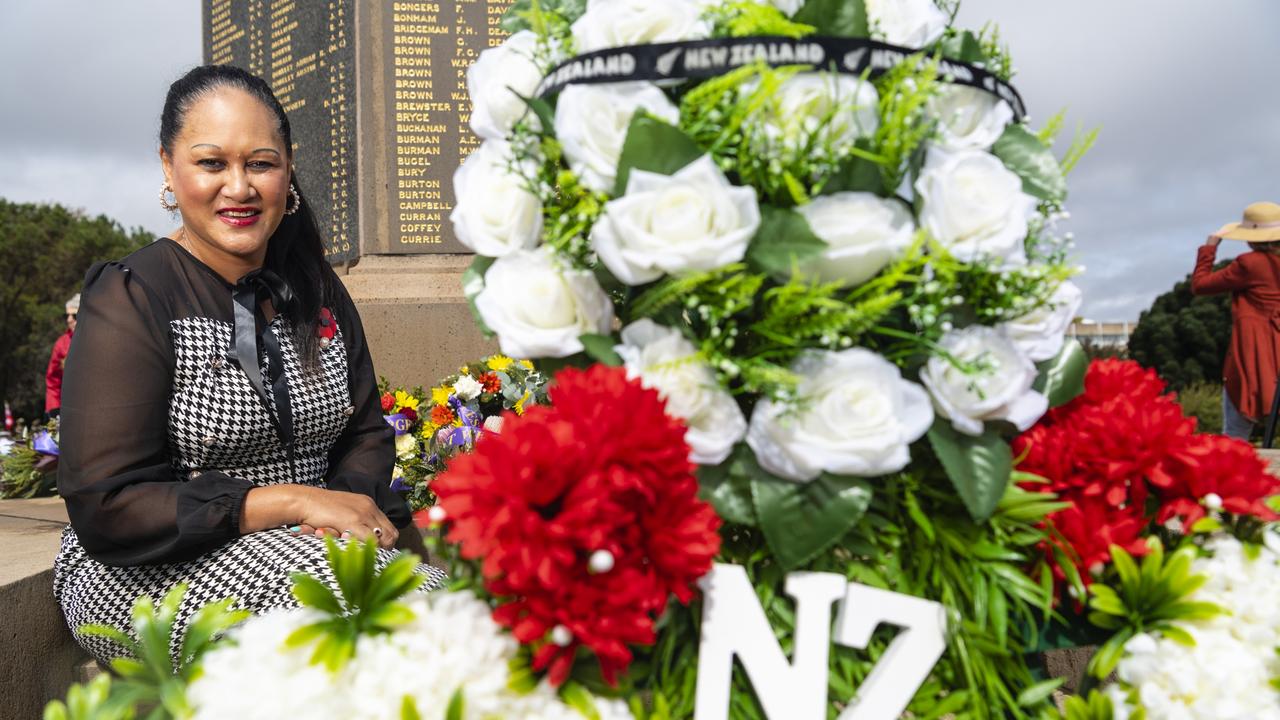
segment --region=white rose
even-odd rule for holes
[[[828,72],[805,72],[791,76],[779,86],[760,118],[766,136],[793,150],[801,150],[808,145],[808,139],[816,134],[837,149],[844,149],[853,145],[858,138],[873,135],[879,127],[878,93],[873,85],[853,76]],[[743,93],[754,92],[758,82],[744,84]]]
[[[456,202],[450,216],[458,241],[480,255],[500,257],[516,250],[537,247],[543,223],[542,207],[539,198],[528,190],[523,177],[513,171],[511,164],[512,148],[503,140],[488,140],[470,154],[455,172],[453,180]]]
[[[483,392],[483,388],[481,384],[473,378],[468,375],[463,375],[454,383],[453,388],[455,394],[463,400],[471,400],[477,397]]]
[[[939,414],[951,420],[953,427],[959,432],[973,436],[982,435],[986,420],[1008,420],[1020,430],[1026,430],[1047,411],[1047,398],[1032,388],[1038,373],[1032,361],[1021,353],[1010,339],[1000,331],[986,326],[971,326],[945,334],[939,345],[955,360],[971,366],[967,373],[942,356],[931,357],[921,373],[921,380],[929,390]]]
[[[1067,331],[1082,301],[1082,291],[1070,281],[1063,281],[1044,305],[1020,317],[1006,323],[1002,327],[1007,335],[1030,360],[1037,362],[1055,357],[1062,349]]]
[[[588,188],[603,192],[612,192],[619,159],[631,120],[637,110],[641,109],[673,126],[679,122],[679,110],[660,89],[649,83],[635,82],[604,85],[571,85],[561,93],[557,102],[554,122],[556,135],[562,144],[571,169]]]
[[[919,217],[921,225],[958,259],[965,262],[993,261],[1001,268],[1020,267],[1026,264],[1024,243],[1028,230],[1028,222],[1037,209],[1037,200],[1023,191],[1021,179],[992,154],[974,150],[951,153],[934,148],[930,150],[924,170],[914,185],[922,204]]]
[[[866,12],[874,37],[889,43],[914,49],[929,45],[941,37],[949,21],[947,14],[940,10],[933,0],[865,0]]]
[[[968,86],[944,84],[928,101],[929,112],[938,120],[937,128],[938,132],[937,145],[949,150],[987,150],[998,140],[1013,119],[1013,109],[1004,101],[989,92]]]
[[[711,29],[702,18],[702,8],[699,3],[682,0],[588,0],[586,11],[571,27],[577,51],[583,53],[606,48],[642,44],[660,43],[705,38]]]
[[[777,476],[796,481],[810,481],[824,471],[837,474],[870,477],[896,472],[910,463],[909,444],[926,434],[934,417],[927,393],[917,384],[904,380],[897,366],[867,349],[856,348],[839,352],[816,352],[803,355],[791,368],[800,375],[799,396],[808,403],[797,412],[784,405],[765,400],[755,406],[746,439],[761,466]]]
[[[499,46],[484,50],[468,69],[466,75],[467,86],[472,105],[470,127],[482,139],[504,139],[528,109],[521,97],[532,97],[543,77],[543,71],[534,58],[538,37],[533,31],[523,30],[514,34]]]
[[[858,192],[842,192],[827,196],[821,196],[796,209],[805,218],[814,234],[829,245],[820,257],[801,265],[801,273],[815,276],[826,282],[838,281],[848,285],[859,285],[874,276],[887,265],[901,256],[911,243],[915,228],[911,211],[901,202],[894,199],[883,199],[872,193]]]
[[[484,287],[475,298],[475,305],[486,325],[498,335],[500,347],[504,354],[516,357],[564,357],[584,350],[579,338],[583,334],[608,334],[613,315],[612,303],[591,273],[562,267],[546,248],[535,251],[520,250],[497,259],[485,274]]]
[[[670,176],[633,169],[629,175],[625,195],[606,204],[604,214],[592,228],[590,241],[601,262],[621,281],[631,286],[656,280],[664,274],[692,270],[710,270],[741,260],[760,223],[760,214],[754,189],[733,186],[709,156],[704,155]]]
[[[395,443],[396,454],[399,459],[407,459],[413,457],[418,451],[418,446],[415,436],[409,433],[396,436]]]
[[[666,403],[667,414],[684,420],[688,429],[685,437],[691,449],[690,461],[704,465],[718,465],[728,457],[734,445],[744,437],[747,427],[745,418],[733,397],[719,386],[709,366],[697,357],[697,349],[675,329],[663,327],[646,318],[626,326],[621,333],[622,343],[614,348],[622,358],[630,378],[640,378],[643,386],[657,390]]]

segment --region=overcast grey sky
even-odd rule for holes
[[[1084,314],[1095,319],[1134,320],[1153,298],[1190,270],[1196,246],[1216,227],[1237,217],[1247,203],[1261,199],[1280,200],[1274,167],[1280,157],[1280,92],[1275,92],[1273,48],[1280,23],[1280,3],[1275,0],[1057,0],[964,0],[959,18],[967,28],[997,22],[1019,69],[1015,81],[1038,125],[1064,106],[1069,111],[1065,141],[1076,126],[1102,126],[1101,139],[1071,177],[1070,223],[1086,273],[1079,282],[1085,291]],[[155,199],[162,180],[156,153],[157,119],[167,84],[200,59],[200,2],[189,0],[0,0],[0,197],[16,201],[55,201],[163,234],[172,224]]]

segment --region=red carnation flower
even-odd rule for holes
[[[478,380],[482,387],[483,392],[493,394],[501,391],[501,380],[494,372],[487,372],[479,375]]]
[[[389,392],[387,392],[382,395],[380,399],[383,412],[389,412],[395,407],[395,398],[393,394]]]
[[[1149,523],[1139,507],[1117,508],[1097,498],[1078,497],[1070,498],[1072,506],[1053,514],[1051,522],[1061,537],[1052,539],[1051,544],[1064,552],[1069,560],[1079,569],[1081,578],[1086,586],[1092,583],[1092,573],[1111,563],[1110,549],[1113,544],[1119,546],[1135,557],[1145,555],[1149,550],[1143,536]],[[1043,550],[1060,586],[1068,576],[1059,564],[1051,546],[1045,546]]]
[[[444,426],[452,424],[455,419],[455,415],[453,411],[450,407],[443,405],[438,405],[433,408],[430,416],[433,423],[438,426]]]
[[[695,582],[709,570],[720,543],[718,517],[710,506],[697,498],[698,487],[684,438],[686,426],[667,415],[657,393],[627,379],[624,369],[594,366],[585,372],[570,368],[558,373],[550,392],[551,406],[532,407],[522,416],[504,413],[503,433],[487,437],[472,453],[457,456],[432,485],[449,521],[448,541],[459,543],[462,557],[480,560],[486,588],[499,600],[493,618],[534,650],[533,668],[548,671],[548,680],[557,686],[567,679],[579,646],[590,649],[597,656],[604,679],[613,685],[632,660],[630,646],[655,642],[654,623],[672,595],[686,603],[693,595]]]
[[[1152,479],[1162,502],[1155,521],[1163,523],[1176,516],[1189,528],[1206,515],[1206,497],[1215,496],[1214,504],[1221,503],[1222,510],[1239,515],[1250,515],[1269,522],[1280,519],[1265,503],[1265,499],[1280,493],[1280,480],[1267,473],[1267,465],[1249,444],[1241,440],[1215,435],[1197,435],[1163,465],[1163,472]]]
[[[414,408],[408,407],[404,407],[398,412],[407,419],[410,425],[418,420],[418,413]]]

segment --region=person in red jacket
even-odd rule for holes
[[[1224,365],[1223,434],[1248,440],[1254,424],[1269,415],[1276,389],[1277,370],[1280,365],[1280,205],[1261,201],[1246,208],[1242,222],[1228,224],[1213,234],[1199,250],[1191,282],[1191,293],[1201,295],[1232,292],[1232,335]],[[1213,271],[1217,248],[1222,239],[1239,240],[1249,242],[1251,251],[1242,254],[1221,270]]]
[[[80,300],[80,296],[77,292],[65,305],[67,331],[57,339],[54,345],[46,372],[46,395],[45,399],[46,417],[52,418],[58,414],[61,404],[61,394],[64,365],[76,326]]]

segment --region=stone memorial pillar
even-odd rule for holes
[[[456,370],[459,364],[497,349],[476,330],[461,290],[461,274],[472,258],[453,236],[448,217],[453,203],[452,174],[460,162],[479,143],[468,127],[470,105],[466,94],[465,71],[483,49],[500,43],[506,36],[497,23],[512,0],[202,0],[204,62],[238,65],[268,80],[291,119],[298,180],[316,209],[330,259],[360,309],[377,371],[395,384],[426,385]]]

